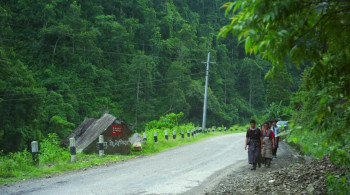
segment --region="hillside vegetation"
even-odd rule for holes
[[[51,1],[11,0],[0,2],[0,66],[0,149],[7,153],[25,149],[32,140],[41,140],[51,133],[55,133],[62,139],[88,117],[99,118],[103,113],[107,112],[125,121],[137,132],[143,131],[146,123],[166,114],[184,112],[183,122],[191,122],[197,126],[201,123],[202,118],[205,72],[207,53],[211,51],[211,61],[217,62],[210,67],[208,110],[208,126],[226,126],[247,122],[252,115],[261,116],[273,101],[288,107],[291,91],[297,91],[300,71],[290,66],[282,71],[282,77],[267,81],[263,79],[271,64],[267,61],[245,54],[244,47],[234,40],[216,40],[219,29],[228,21],[224,16],[224,9],[219,9],[225,1],[197,0],[161,0],[157,1],[147,0],[104,0],[100,1],[86,0],[57,0]]]

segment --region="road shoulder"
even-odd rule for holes
[[[263,167],[259,168],[255,171],[250,170],[251,166],[248,164],[247,160],[240,161],[235,164],[229,166],[217,172],[211,176],[199,186],[190,190],[183,194],[189,195],[190,194],[246,194],[253,191],[249,190],[255,187],[251,186],[256,178],[260,178],[267,173],[280,170],[284,168],[288,167],[296,163],[302,163],[303,159],[298,153],[298,152],[283,142],[281,142],[279,149],[277,158],[274,158],[270,168]]]
[[[198,194],[214,195],[215,194],[235,194],[239,195],[252,194],[270,194],[274,195],[283,194],[326,194],[327,192],[326,182],[327,174],[334,174],[341,175],[349,171],[332,164],[327,156],[321,159],[313,159],[299,155],[299,153],[285,143],[282,142],[280,146],[277,158],[273,159],[271,168],[259,168],[255,171],[251,171],[248,163],[231,170],[231,173],[221,178],[219,182],[209,189]]]

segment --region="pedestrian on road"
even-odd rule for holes
[[[279,130],[277,126],[277,121],[278,123],[277,119],[274,119],[272,125],[272,127],[271,128],[274,134],[275,138],[275,143],[272,153],[273,157],[275,157],[276,159],[277,155],[277,151],[279,142],[279,138],[278,133],[280,132],[278,132]]]
[[[247,130],[245,145],[245,150],[247,150],[247,146],[249,145],[248,152],[248,158],[249,164],[252,164],[252,166],[251,170],[256,170],[256,168],[258,161],[259,155],[259,151],[258,147],[261,146],[262,140],[261,132],[260,129],[255,127],[255,120],[251,120],[250,123],[251,127]]]
[[[263,125],[263,129],[261,130],[263,147],[262,148],[262,156],[264,160],[265,164],[265,166],[270,167],[272,158],[272,151],[274,147],[274,143],[275,143],[273,131],[269,128],[269,123],[267,122]]]

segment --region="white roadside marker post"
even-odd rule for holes
[[[173,140],[176,140],[176,131],[174,129],[173,134]]]
[[[184,138],[184,132],[185,131],[181,130],[181,136],[183,140]]]
[[[187,130],[187,137],[189,140],[190,136],[190,130]]]
[[[76,160],[76,144],[74,136],[73,138],[71,138],[69,139],[70,145],[71,160],[71,162],[75,162]]]
[[[99,137],[98,149],[99,147],[99,155],[100,157],[104,156],[104,146],[103,145],[104,141],[104,137],[105,136],[101,135]]]
[[[154,142],[157,143],[157,132],[154,132]]]
[[[143,141],[146,142],[147,140],[147,135],[145,131],[143,134]]]
[[[39,161],[38,154],[39,152],[38,143],[37,141],[33,141],[31,142],[31,146],[32,154],[33,164],[37,166],[39,165]]]
[[[168,132],[169,131],[165,130],[165,138],[168,142]]]

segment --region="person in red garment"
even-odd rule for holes
[[[261,133],[263,141],[263,145],[261,153],[263,160],[264,158],[265,166],[270,167],[272,158],[272,153],[274,146],[275,142],[274,138],[275,139],[273,132],[269,127],[269,123],[267,122],[265,123],[264,123]]]

